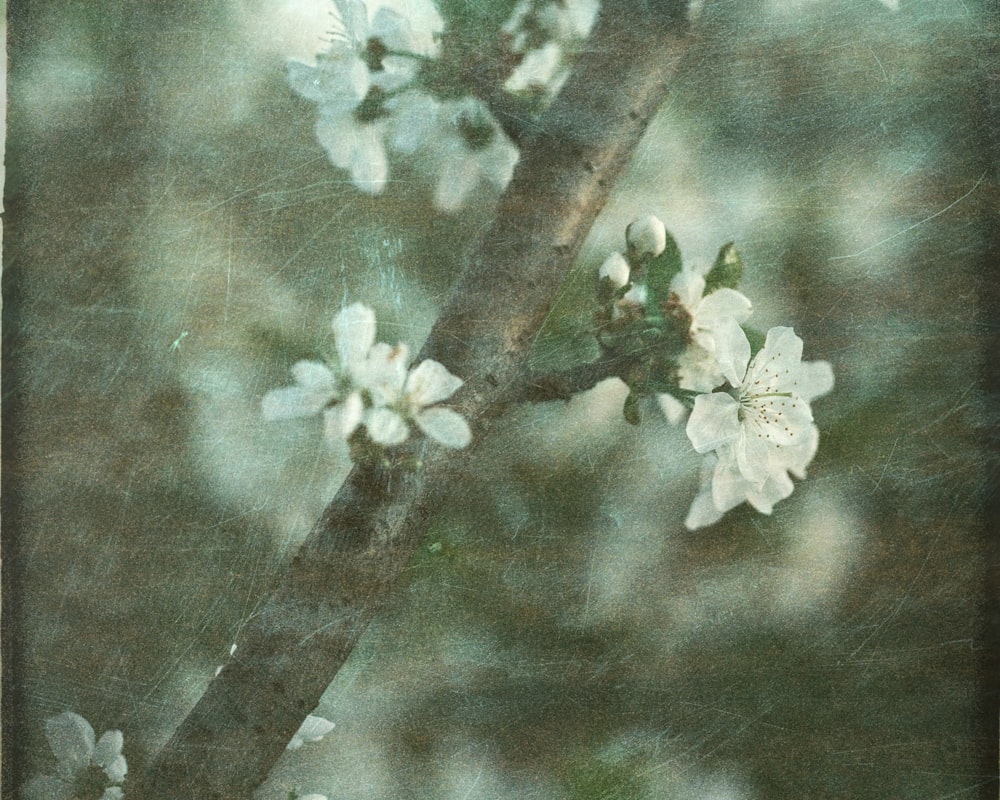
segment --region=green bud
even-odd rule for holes
[[[742,277],[743,269],[742,261],[732,241],[722,247],[712,267],[706,276],[704,294],[707,295],[720,288],[727,288],[736,289]]]

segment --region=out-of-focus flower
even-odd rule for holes
[[[305,744],[320,741],[335,728],[335,723],[320,716],[309,714],[285,747],[289,750],[297,750]]]
[[[120,786],[127,773],[127,762],[122,752],[123,736],[119,730],[106,731],[98,740],[91,725],[79,714],[68,711],[46,720],[45,727],[46,737],[57,762],[57,775],[37,776],[26,784],[23,796],[28,800],[121,800],[123,792]]]
[[[435,405],[451,396],[464,383],[437,361],[425,360],[407,373],[405,369],[405,358],[399,361],[390,350],[373,353],[372,379],[370,385],[375,404],[365,415],[365,423],[369,434],[375,442],[388,446],[402,443],[409,436],[409,424],[413,423],[429,437],[450,448],[461,449],[471,442],[471,432],[467,422],[461,415],[451,409]],[[381,357],[383,364],[377,364]]]
[[[790,495],[793,488],[789,473],[801,479],[818,446],[818,431],[812,419],[811,400],[833,389],[833,370],[827,362],[801,362],[802,341],[789,327],[770,328],[763,349],[750,361],[750,345],[741,328],[732,320],[719,328],[715,353],[721,369],[733,390],[697,395],[687,426],[688,435],[696,451],[708,455],[703,471],[701,488],[688,516],[687,524],[691,529],[714,523],[727,510],[746,501],[763,513],[770,513],[774,504]]]
[[[597,14],[598,0],[562,0],[558,2],[535,2],[531,0],[521,0],[504,26],[504,32],[511,36],[511,50],[524,56],[505,84],[505,90],[512,92],[535,91],[554,97],[567,78],[572,62],[567,56],[576,51],[589,34]]]
[[[271,390],[262,398],[262,413],[265,419],[276,420],[308,416],[323,412],[327,436],[333,439],[349,437],[361,422],[364,410],[363,392],[368,372],[368,355],[374,343],[376,326],[374,310],[360,303],[355,303],[339,312],[334,319],[333,328],[339,361],[336,371],[320,361],[299,361],[291,369],[297,385]]]
[[[355,187],[375,195],[383,190],[388,178],[388,162],[384,142],[391,110],[388,101],[391,95],[411,81],[416,73],[418,63],[412,56],[425,48],[407,18],[386,7],[381,7],[369,24],[367,6],[360,0],[335,0],[342,24],[328,51],[318,56],[314,66],[295,60],[288,61],[288,81],[295,92],[319,106],[315,134],[334,166],[349,170]]]
[[[436,165],[439,175],[434,197],[435,206],[445,212],[452,213],[460,209],[474,189],[483,181],[501,191],[509,182],[520,153],[480,101],[470,97],[461,100],[442,103],[438,136],[429,138],[435,146]]]

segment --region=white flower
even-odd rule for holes
[[[413,423],[428,436],[446,446],[457,449],[465,448],[471,440],[471,431],[465,419],[454,410],[434,405],[451,396],[464,382],[453,375],[441,364],[432,360],[425,360],[407,373],[405,369],[405,349],[401,358],[397,349],[373,350],[369,387],[376,405],[365,413],[365,423],[369,434],[376,443],[388,446],[402,443],[409,436],[409,422]]]
[[[697,395],[687,426],[688,437],[698,453],[709,454],[703,473],[702,486],[685,523],[692,529],[710,524],[731,508],[746,501],[763,513],[770,513],[775,503],[791,494],[793,487],[789,473],[801,479],[818,446],[818,431],[813,422],[810,401],[832,389],[834,376],[828,362],[801,362],[802,340],[788,327],[770,328],[763,349],[750,361],[750,345],[741,328],[732,320],[717,329],[716,359],[732,391]]]
[[[387,94],[405,86],[416,73],[416,60],[398,53],[416,53],[422,49],[407,19],[391,9],[381,7],[369,25],[367,9],[361,0],[335,0],[344,27],[327,52],[318,57],[315,67],[293,59],[288,62],[288,82],[299,95],[318,104],[318,117],[315,130],[317,139],[326,150],[331,163],[340,168],[349,170],[356,187],[374,195],[382,191],[388,179],[388,163],[384,143],[386,123],[391,111],[386,103]]]
[[[26,785],[24,793],[25,800],[91,800],[94,796],[104,800],[121,800],[123,793],[119,785],[123,782],[127,773],[127,762],[122,754],[123,738],[121,731],[107,731],[96,742],[94,729],[82,716],[68,711],[45,721],[46,737],[57,762],[57,775],[38,776]]]
[[[622,254],[615,252],[608,256],[599,269],[598,275],[599,279],[608,279],[615,288],[621,288],[628,284],[630,277],[630,269],[627,261]]]
[[[306,743],[318,742],[334,729],[335,723],[320,716],[309,714],[285,747],[289,750],[296,750],[300,748]]]
[[[453,213],[462,207],[470,193],[483,181],[500,190],[504,189],[511,179],[519,154],[517,147],[507,137],[481,102],[473,98],[442,103],[440,135],[435,142],[439,178],[434,197],[435,206],[444,212]]]
[[[680,387],[689,391],[710,392],[724,381],[724,376],[715,358],[716,346],[716,331],[730,323],[742,323],[748,319],[752,311],[752,304],[741,292],[728,288],[721,288],[704,296],[705,278],[695,269],[684,267],[671,281],[672,301],[680,306],[690,318],[689,329],[689,344],[678,360],[678,374]]]
[[[339,363],[336,371],[320,361],[299,361],[291,369],[297,385],[268,391],[262,399],[262,413],[265,419],[275,420],[309,416],[323,411],[326,433],[330,439],[347,439],[361,422],[364,410],[363,392],[368,374],[368,356],[374,342],[376,329],[375,315],[372,309],[357,302],[339,312],[334,319],[333,326]]]
[[[666,230],[663,222],[653,215],[648,215],[629,224],[626,229],[626,239],[629,250],[641,257],[654,257],[659,255],[664,251],[666,244]]]
[[[563,62],[562,48],[556,41],[549,41],[541,47],[528,51],[504,84],[504,90],[515,93],[538,89],[550,95],[556,94],[568,76],[569,69]]]

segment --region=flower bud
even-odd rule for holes
[[[626,259],[619,253],[615,252],[610,255],[601,266],[598,274],[599,280],[608,279],[616,289],[623,287],[629,282],[630,274],[630,270]]]
[[[641,258],[658,256],[663,252],[666,246],[666,230],[663,222],[653,215],[648,215],[629,224],[626,230],[626,240],[630,252]]]

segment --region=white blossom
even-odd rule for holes
[[[801,362],[802,340],[788,327],[770,328],[764,346],[751,361],[749,343],[740,327],[732,320],[720,325],[716,333],[716,359],[732,390],[697,395],[687,426],[687,434],[696,451],[707,455],[701,487],[687,519],[688,527],[695,528],[710,524],[731,508],[745,501],[764,513],[770,513],[775,503],[791,494],[793,487],[789,474],[801,479],[818,446],[818,431],[812,419],[811,400],[833,389],[833,372],[828,362]]]
[[[268,391],[261,400],[264,419],[274,420],[323,414],[326,437],[332,441],[348,438],[363,423],[373,441],[385,447],[400,444],[408,438],[410,423],[414,424],[428,436],[451,448],[464,448],[472,438],[469,426],[460,414],[436,404],[452,395],[464,382],[437,362],[429,359],[408,372],[409,350],[403,343],[395,346],[374,342],[376,330],[374,310],[356,302],[338,313],[333,322],[338,364],[332,367],[322,362],[301,360],[291,368],[297,385]]]
[[[309,714],[285,747],[289,750],[297,750],[305,744],[320,741],[335,728],[335,723],[320,716]]]
[[[467,422],[461,415],[451,409],[435,405],[451,396],[464,383],[438,362],[431,360],[423,361],[407,373],[405,369],[405,350],[401,359],[397,348],[373,352],[370,389],[376,404],[365,413],[365,423],[369,434],[375,442],[388,446],[400,444],[409,436],[409,423],[415,424],[423,433],[447,447],[462,449],[471,441],[471,432]]]
[[[360,0],[335,0],[343,28],[333,41],[329,50],[318,57],[315,66],[294,59],[288,62],[288,82],[296,93],[318,105],[316,137],[335,166],[349,170],[355,187],[372,194],[383,191],[388,179],[388,161],[384,142],[391,110],[387,102],[391,94],[408,84],[417,72],[416,59],[403,54],[420,52],[427,49],[413,29],[408,19],[386,7],[380,8],[369,24],[367,6]]]
[[[684,267],[671,281],[672,300],[681,307],[690,318],[689,327],[689,344],[678,360],[678,375],[680,387],[688,391],[709,392],[724,382],[724,376],[715,357],[716,349],[716,331],[732,322],[741,323],[748,319],[752,311],[752,304],[743,294],[733,289],[724,287],[704,296],[705,279],[696,268]]]
[[[659,255],[664,251],[666,244],[666,231],[664,223],[654,215],[649,215],[629,223],[626,229],[626,240],[630,251],[641,257],[654,257]]]
[[[94,796],[104,800],[121,800],[123,792],[120,786],[127,774],[127,762],[122,752],[123,736],[119,730],[106,731],[98,740],[91,725],[79,714],[68,711],[46,720],[45,727],[46,737],[57,763],[57,774],[37,777],[28,782],[23,793],[26,800],[91,800]]]
[[[687,415],[688,411],[682,402],[671,394],[663,392],[656,395],[657,402],[661,410],[671,425],[675,425],[682,421]]]

